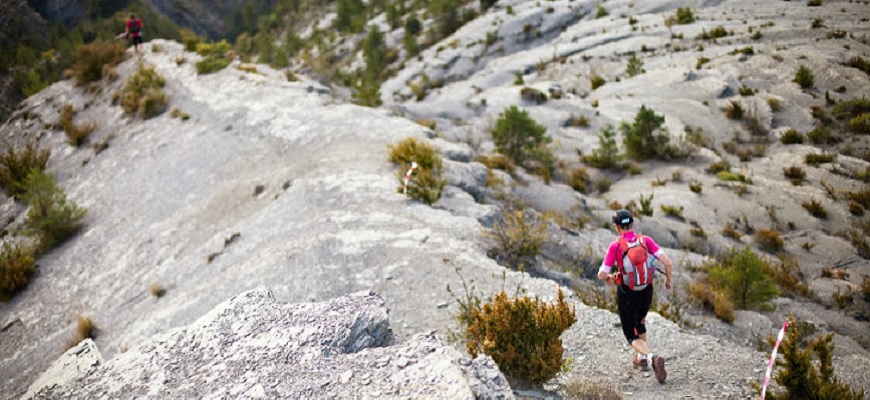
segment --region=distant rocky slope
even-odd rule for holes
[[[261,289],[243,293],[220,305],[190,325],[157,335],[102,364],[99,354],[90,349],[90,340],[69,350],[56,364],[66,364],[69,370],[83,364],[88,367],[66,382],[47,379],[64,375],[56,370],[38,380],[25,398],[191,398],[214,397],[275,398],[378,398],[505,399],[512,396],[508,383],[490,357],[472,359],[443,344],[433,334],[420,334],[403,343],[395,343],[383,300],[373,293],[360,292],[321,303],[289,305],[277,304],[271,292]]]

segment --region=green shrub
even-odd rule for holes
[[[822,219],[827,219],[827,212],[822,204],[818,200],[812,199],[807,202],[803,202],[802,205],[810,214],[817,218]]]
[[[819,153],[806,153],[804,159],[805,157],[805,164],[813,166],[817,166],[824,163],[832,163],[836,155],[835,154]]]
[[[806,178],[806,174],[802,167],[795,166],[791,166],[783,169],[783,173],[785,177],[789,179],[793,185],[797,186],[801,186],[805,179]]]
[[[734,303],[735,307],[739,309],[753,309],[776,297],[779,293],[769,276],[765,272],[765,261],[756,254],[748,246],[740,251],[734,251],[720,264],[713,267],[708,270],[709,283],[715,288],[724,291]]]
[[[705,57],[699,57],[696,64],[696,69],[698,69],[700,70],[704,64],[709,63],[711,60],[709,58]]]
[[[90,123],[82,125],[78,125],[74,123],[74,117],[76,112],[71,104],[64,104],[59,119],[59,123],[63,128],[67,135],[69,144],[77,147],[81,145],[87,136],[96,129],[96,125],[94,123]]]
[[[4,189],[8,195],[17,199],[25,192],[22,188],[29,173],[33,170],[43,171],[50,156],[50,149],[40,149],[35,140],[31,139],[26,144],[24,149],[19,152],[15,150],[12,146],[7,147],[5,154],[0,154],[0,185]]]
[[[566,301],[560,287],[555,304],[547,304],[536,297],[532,299],[527,296],[509,298],[503,289],[495,295],[492,302],[483,305],[482,309],[474,312],[474,319],[468,327],[469,340],[467,344],[467,349],[470,355],[475,358],[482,353],[491,356],[506,375],[536,384],[545,382],[556,376],[561,371],[563,350],[560,335],[577,321],[575,310]]]
[[[186,51],[196,51],[198,46],[206,42],[205,38],[197,35],[193,31],[186,29],[181,29],[180,32],[181,40],[183,44]]]
[[[777,112],[781,110],[781,106],[778,99],[774,98],[768,98],[767,102],[772,112]]]
[[[95,41],[95,42],[78,46],[75,53],[73,64],[73,69],[77,85],[83,85],[103,79],[104,66],[112,67],[119,63],[123,60],[125,54],[124,49],[119,43],[115,42]]]
[[[73,201],[68,202],[63,189],[57,185],[53,177],[41,171],[34,169],[29,173],[21,186],[24,191],[22,198],[29,208],[23,230],[26,234],[38,237],[40,251],[46,251],[60,244],[77,232],[81,225],[81,219],[86,215],[86,210],[82,209]]]
[[[728,171],[722,171],[717,174],[717,178],[722,181],[729,182],[734,182],[751,183],[751,179],[747,178],[745,175]]]
[[[813,87],[814,83],[814,77],[812,72],[809,68],[802,64],[801,64],[795,75],[794,82],[799,84],[801,88],[805,88],[804,89]]]
[[[633,77],[637,75],[645,73],[645,71],[643,68],[644,63],[641,59],[637,57],[636,53],[632,53],[631,57],[629,58],[628,63],[626,69],[626,73],[629,77]]]
[[[870,75],[870,60],[866,60],[859,56],[854,56],[848,60],[845,65],[858,69],[869,75]]]
[[[547,128],[531,118],[526,110],[522,110],[514,105],[506,109],[499,117],[491,132],[496,149],[517,164],[525,166],[527,160],[531,159],[538,148],[552,142],[551,138],[545,135]]]
[[[443,164],[440,154],[434,147],[427,143],[419,141],[414,137],[409,137],[395,145],[388,146],[389,150],[389,161],[398,165],[397,177],[399,181],[399,186],[397,190],[401,193],[404,189],[404,176],[410,168],[413,162],[417,162],[417,167],[411,176],[407,189],[408,196],[424,203],[431,205],[439,200],[446,181],[441,175]]]
[[[153,67],[147,68],[140,65],[138,70],[128,78],[120,97],[120,103],[126,114],[136,114],[145,119],[153,117],[165,111],[168,101],[165,93],[163,89],[165,82],[164,78],[157,73]]]
[[[807,5],[807,6],[812,7],[817,7],[822,5],[823,1],[821,0],[808,0]]]
[[[609,14],[608,10],[602,6],[598,4],[596,14],[596,19],[602,18],[608,16]]]
[[[839,120],[845,120],[854,118],[870,112],[870,99],[861,98],[838,102],[833,108],[833,117]]]
[[[197,74],[207,74],[219,71],[229,65],[234,57],[231,45],[224,40],[216,43],[203,43],[201,42],[196,44],[196,52],[205,58],[196,63]]]
[[[820,126],[807,133],[807,137],[812,144],[819,145],[826,145],[835,143],[839,141],[839,140],[829,128],[824,126]]]
[[[524,101],[533,102],[536,104],[541,104],[547,102],[547,95],[541,91],[527,86],[526,86],[521,89],[520,94],[521,97]]]
[[[548,238],[546,232],[548,223],[546,219],[534,213],[528,213],[523,210],[506,210],[502,216],[502,220],[494,222],[492,230],[485,231],[485,235],[494,241],[495,247],[491,249],[490,254],[502,265],[519,270],[523,270],[527,264],[540,254],[542,245]]]
[[[689,185],[690,190],[694,193],[700,194],[702,191],[702,182],[693,180]]]
[[[775,372],[772,376],[773,380],[777,385],[766,392],[766,398],[772,400],[805,399],[818,399],[859,400],[864,398],[864,390],[853,390],[850,385],[841,382],[834,374],[832,355],[834,351],[833,333],[807,340],[803,336],[800,325],[792,322],[786,331],[786,335],[779,348],[780,357],[775,360]],[[756,382],[749,382],[759,395],[763,388]],[[768,345],[772,348],[776,340],[771,335],[767,340]],[[803,342],[805,347],[801,348]]]
[[[784,132],[780,139],[781,142],[786,145],[791,144],[803,144],[804,140],[804,135],[794,129],[789,129],[788,131]]]
[[[738,90],[740,95],[745,96],[753,96],[755,93],[754,89],[750,87],[743,85]]]
[[[652,110],[642,105],[635,118],[634,123],[623,122],[620,127],[627,156],[635,160],[643,160],[656,157],[654,158],[668,159],[672,157],[676,150],[669,143],[669,138],[667,134],[660,131],[665,121],[664,115],[658,115]]]
[[[591,155],[581,157],[582,161],[588,165],[600,169],[613,168],[619,165],[623,157],[619,152],[616,140],[616,133],[611,125],[607,125],[599,134],[599,147],[593,150]]]
[[[721,232],[722,235],[739,241],[742,235],[739,231],[735,229],[733,225],[729,222],[727,223],[726,223]]]
[[[730,171],[730,165],[727,160],[724,159],[713,163],[705,170],[709,173],[713,174],[717,174],[721,172],[726,172]]]
[[[676,12],[675,19],[677,23],[681,25],[686,24],[690,24],[696,21],[692,9],[688,7],[683,8],[678,8]]]
[[[592,90],[596,90],[598,88],[602,86],[606,83],[606,80],[602,77],[598,75],[593,75],[590,79],[591,86]]]
[[[16,293],[26,287],[29,277],[35,270],[35,258],[33,249],[25,245],[19,244],[12,245],[8,242],[4,242],[0,251],[0,301],[8,301]]]
[[[685,220],[682,214],[684,207],[682,206],[677,207],[675,206],[661,204],[660,209],[664,212],[666,216],[674,218],[683,221]]]
[[[654,208],[650,205],[654,197],[654,193],[652,193],[646,198],[641,192],[639,199],[640,207],[639,211],[640,215],[649,216],[653,216]]]
[[[778,252],[783,250],[784,242],[781,237],[780,232],[774,229],[762,229],[757,230],[754,236],[754,241],[762,250],[770,252]]]
[[[861,134],[870,134],[870,113],[864,113],[850,120],[849,125],[851,131]]]
[[[724,27],[720,25],[715,28],[709,32],[703,29],[701,35],[700,33],[699,39],[708,40],[715,40],[719,38],[725,37],[729,35],[729,33]]]
[[[228,66],[232,61],[224,57],[214,56],[207,56],[200,61],[196,63],[197,73],[202,75],[207,74],[213,73],[221,70]]]

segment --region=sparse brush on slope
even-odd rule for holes
[[[7,301],[16,293],[26,287],[29,277],[35,270],[35,256],[32,248],[22,243],[11,244],[8,242],[4,242],[0,251],[0,301]]]
[[[56,184],[54,178],[50,175],[34,169],[28,175],[21,187],[24,192],[22,199],[30,206],[24,226],[24,233],[38,237],[40,251],[46,251],[61,243],[73,235],[79,228],[86,211],[78,206],[75,202],[68,202],[63,189]]]
[[[531,118],[526,110],[522,110],[515,106],[509,106],[499,117],[491,131],[492,137],[496,147],[497,151],[505,155],[518,165],[528,168],[533,167],[535,163],[542,163],[544,171],[552,173],[555,168],[554,156],[547,146],[553,139],[546,135],[547,128]]]
[[[84,85],[88,83],[97,81],[103,78],[104,66],[113,67],[124,59],[124,50],[122,46],[115,42],[96,41],[92,43],[79,46],[76,50],[73,67],[77,85]]]
[[[51,154],[49,149],[41,149],[35,140],[31,139],[26,144],[24,148],[20,152],[11,146],[7,147],[5,153],[0,155],[0,185],[6,192],[10,196],[18,198],[24,193],[23,186],[25,180],[30,172],[34,169],[40,171],[44,170]]]
[[[75,124],[74,119],[76,112],[71,104],[65,104],[61,112],[58,123],[62,126],[67,135],[69,144],[77,147],[81,145],[89,134],[96,129],[95,123]]]
[[[153,67],[147,68],[141,65],[138,70],[129,77],[126,82],[123,90],[120,95],[120,102],[126,114],[136,114],[145,119],[153,117],[163,112],[167,107],[168,100],[163,88],[165,84],[164,78],[157,73]]]
[[[555,303],[549,304],[536,297],[532,299],[527,296],[510,298],[503,290],[496,294],[491,302],[474,311],[474,317],[468,327],[470,339],[467,344],[467,349],[473,358],[482,353],[491,356],[506,375],[524,380],[535,384],[544,382],[556,376],[561,371],[563,350],[560,335],[577,321],[575,310],[566,301],[560,287]]]
[[[779,292],[765,271],[765,265],[766,261],[756,254],[748,246],[740,251],[735,251],[723,258],[719,264],[708,269],[708,281],[714,287],[727,293],[737,309],[755,309],[777,296]]]

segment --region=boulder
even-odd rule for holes
[[[416,335],[406,343],[396,344],[383,299],[376,293],[363,291],[319,303],[279,304],[268,289],[260,288],[243,293],[221,304],[192,324],[157,335],[104,364],[92,341],[88,340],[64,354],[31,388],[26,398],[200,398],[204,397],[327,398],[392,398],[499,399],[512,398],[510,387],[492,359],[484,356],[473,360],[441,342],[433,332]]]

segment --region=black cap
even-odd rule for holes
[[[632,214],[626,209],[622,209],[617,211],[612,217],[613,223],[619,226],[626,226],[631,225],[634,221]]]

